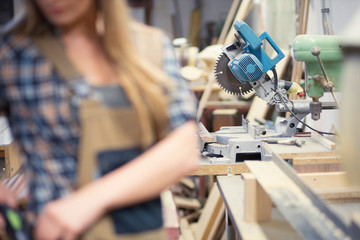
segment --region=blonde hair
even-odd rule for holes
[[[130,27],[131,20],[128,13],[127,3],[123,0],[106,0],[104,1],[97,1],[103,21],[103,42],[105,50],[109,57],[114,62],[117,69],[119,83],[121,84],[137,113],[141,131],[142,146],[145,148],[152,144],[154,135],[158,139],[162,138],[168,130],[165,126],[168,126],[167,99],[164,92],[165,88],[172,87],[166,83],[168,77],[165,73],[145,59],[136,49],[133,43],[132,34]],[[33,2],[28,0],[27,15],[22,23],[14,30],[26,34],[35,34],[40,32],[47,28],[47,22]]]

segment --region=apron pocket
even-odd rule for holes
[[[116,234],[122,234],[135,233],[154,230],[157,229],[162,228],[163,224],[160,198],[158,198],[142,203],[127,207],[112,211],[109,214],[112,220]],[[99,174],[102,176],[123,165],[135,158],[142,153],[141,148],[132,148],[134,149],[120,150],[113,150],[103,151],[97,154],[97,163]],[[129,182],[123,183],[117,183],[120,184],[131,184],[131,180],[129,178]]]

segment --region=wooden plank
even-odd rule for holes
[[[287,159],[292,159],[296,157],[309,157],[314,156],[312,157],[329,156],[334,156],[339,155],[341,154],[334,152],[336,151],[329,151],[328,149],[318,142],[310,137],[297,137],[295,138],[287,138],[290,139],[297,139],[301,141],[305,141],[305,143],[300,147],[293,145],[270,144],[266,144],[266,147],[264,143],[264,147],[265,146],[267,151],[275,153],[279,155],[283,158],[289,160]]]
[[[314,156],[308,157],[310,156],[304,157],[297,157],[292,159],[291,161],[293,165],[297,165],[312,164],[317,164],[336,163],[340,163],[342,162],[342,158],[340,155],[336,155],[336,156],[331,155],[329,156]]]
[[[196,230],[194,236],[195,234],[196,239],[201,240],[207,240],[212,228],[213,228],[215,222],[223,203],[219,192],[216,183],[215,183],[212,188],[209,195],[199,219]]]
[[[16,145],[15,142],[12,142],[9,146],[8,150],[8,154],[9,155],[5,154],[5,161],[8,161],[9,163],[9,170],[7,176],[8,177],[13,177],[22,165],[22,161],[19,155],[19,153]]]
[[[327,163],[325,164],[309,164],[295,165],[293,166],[294,170],[298,173],[307,173],[326,172],[334,172],[341,171],[342,169],[340,164],[338,163]]]
[[[195,240],[195,238],[189,224],[187,219],[181,218],[180,221],[180,228],[182,239],[187,240]]]
[[[178,181],[185,186],[190,189],[194,189],[195,188],[195,184],[193,180],[188,177],[183,177],[185,178],[182,178]]]
[[[313,172],[323,172],[340,171],[341,167],[340,163],[342,158],[339,152],[329,150],[317,141],[309,137],[299,137],[295,139],[305,140],[305,144],[300,147],[287,145],[273,144],[262,144],[265,151],[271,154],[272,153],[278,154],[279,156],[285,160],[289,160],[293,166],[293,167],[298,173]]]
[[[349,181],[346,172],[332,172],[328,173],[302,173],[297,175],[309,186],[313,189],[318,188],[343,187],[350,186],[350,182]]]
[[[292,181],[287,174],[280,169],[275,163],[271,161],[264,162],[244,161],[277,207],[294,228],[301,233],[304,238],[327,239],[333,238],[335,235],[340,237],[342,233],[340,229],[334,230],[334,224],[322,211],[314,205],[310,198],[301,190],[299,186]],[[296,218],[299,221],[295,221]]]
[[[244,20],[249,13],[252,8],[253,8],[254,4],[253,0],[242,0],[242,1],[236,15],[232,24],[232,26],[233,26],[236,20]],[[233,27],[231,27],[225,39],[224,45],[227,45],[235,41],[235,36],[233,35],[237,32],[236,31]]]
[[[259,124],[254,120],[257,119],[265,119],[267,113],[269,108],[268,104],[263,100],[260,98],[256,96],[255,96],[252,101],[250,108],[247,114],[246,119],[249,120],[250,124]]]
[[[229,214],[231,220],[236,232],[241,238],[245,240],[249,239],[253,240],[272,239],[282,240],[295,239],[301,239],[299,235],[292,229],[287,221],[286,222],[278,210],[273,208],[271,221],[258,223],[244,222],[244,197],[245,189],[244,180],[239,176],[218,176],[217,178],[218,186]]]
[[[237,174],[246,173],[250,171],[244,163],[223,164],[213,164],[209,163],[201,164],[201,162],[196,171],[191,174],[196,176],[209,175],[227,175],[229,167],[231,168],[232,174]]]
[[[203,209],[200,209],[190,214],[185,215],[183,218],[184,218],[191,222],[192,221],[195,219],[198,219],[201,214],[202,210]]]
[[[201,19],[201,9],[199,8],[195,8],[197,9],[193,9],[191,13],[191,18],[189,30],[189,40],[192,46],[197,46],[198,44],[198,42],[197,42],[200,25]]]
[[[311,173],[297,174],[309,187],[313,189],[316,194],[323,199],[330,203],[337,203],[360,202],[360,186],[353,186],[349,180],[346,172],[331,172],[327,173]]]
[[[207,239],[211,239],[215,240],[217,239],[216,236],[218,235],[219,231],[223,231],[222,226],[222,224],[225,218],[225,206],[226,205],[222,204],[216,216],[214,221],[213,226],[210,230],[210,232]]]
[[[299,158],[309,158],[313,157],[316,159],[320,157],[326,158],[329,157],[337,157],[339,156],[339,152],[292,152],[294,153],[288,152],[284,152],[282,153],[278,153],[278,155],[282,158],[286,160],[289,160]],[[291,148],[294,146],[288,146],[287,147]]]
[[[162,213],[164,221],[164,227],[167,228],[177,228],[179,227],[179,223],[177,213],[176,207],[173,196],[170,190],[166,190],[161,193],[162,211]]]
[[[316,157],[312,156],[310,157],[297,157],[292,159],[291,162],[294,169],[299,173],[305,173],[324,172],[334,172],[341,171],[341,165],[342,157],[340,156],[324,156]]]
[[[215,77],[213,73],[211,73],[208,78],[208,81],[205,87],[205,89],[203,93],[199,102],[197,113],[196,117],[199,122],[201,118],[203,113],[204,109],[206,106],[211,94],[213,85],[214,85],[215,81]]]
[[[312,138],[321,144],[325,147],[330,150],[335,150],[336,148],[336,143],[335,143],[332,141],[323,136],[316,132],[312,132],[311,135]]]
[[[307,30],[308,20],[308,16],[309,10],[310,0],[304,0],[302,1],[301,2],[301,9],[299,15],[299,21],[298,30],[297,34],[306,34]],[[299,62],[294,60],[293,68],[291,77],[291,81],[299,84],[300,82],[303,70],[303,62]],[[294,100],[298,98],[299,97],[295,94],[290,94],[289,97],[290,100]],[[287,113],[287,117],[290,116],[290,113]]]
[[[326,202],[331,203],[347,203],[360,202],[360,187],[358,186],[348,186],[346,187],[340,187],[318,188],[313,191],[318,195],[318,196],[326,201]]]
[[[178,196],[174,196],[174,200],[175,204],[178,208],[195,209],[199,209],[201,206],[201,205],[198,199],[192,198],[187,198]]]
[[[240,0],[233,0],[233,2],[231,6],[228,14],[221,32],[217,42],[217,44],[224,44],[225,38],[229,30],[230,26],[230,25],[233,21],[235,15],[238,9],[240,2]]]
[[[246,173],[241,175],[245,182],[245,193],[244,210],[245,208],[244,217],[245,222],[265,222],[271,220],[272,204],[271,200],[257,181],[253,174],[249,173]]]
[[[6,158],[5,159],[5,174],[6,178],[10,178],[15,175],[15,174],[22,164],[20,157],[11,133],[8,123],[5,118],[1,117],[0,118],[0,157]]]

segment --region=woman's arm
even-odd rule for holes
[[[111,209],[123,207],[156,197],[161,191],[173,183],[181,177],[196,170],[200,156],[197,148],[198,144],[198,140],[196,136],[196,122],[189,121],[172,131],[168,136],[146,152],[122,167],[87,185],[65,198],[50,203],[44,208],[44,213],[39,219],[36,233],[40,235],[42,231],[46,231],[42,226],[45,221],[52,221],[56,224],[58,224],[61,231],[75,236],[81,233],[98,219],[106,212]]]

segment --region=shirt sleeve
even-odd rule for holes
[[[180,71],[180,67],[177,59],[171,42],[168,37],[164,33],[163,39],[164,49],[163,66],[164,70],[169,76],[175,87],[170,92],[170,102],[168,106],[168,110],[170,118],[170,126],[172,130],[178,127],[186,122],[190,120],[196,120],[196,100],[193,93],[190,89],[185,79],[181,76]]]
[[[3,70],[5,64],[3,58],[2,60],[0,55],[0,116],[6,115],[8,108],[6,97],[6,91],[4,83]]]

